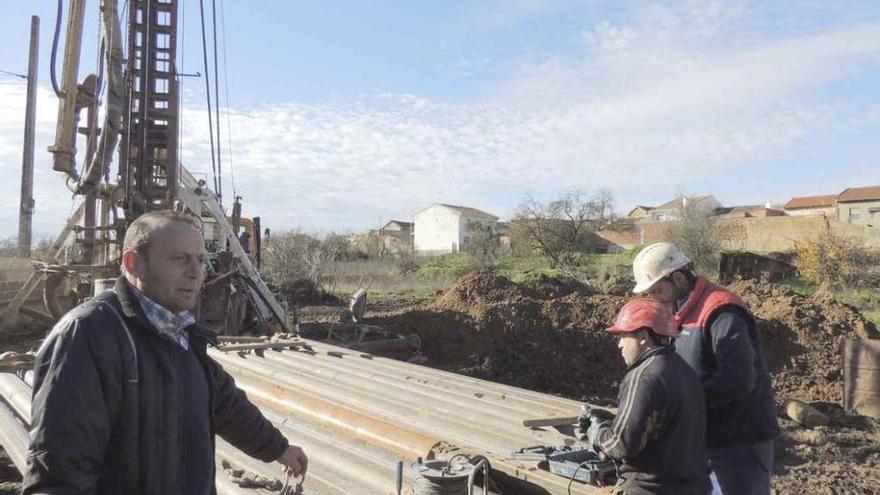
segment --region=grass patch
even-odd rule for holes
[[[432,279],[439,278],[444,278],[449,279],[456,278],[473,269],[473,262],[469,253],[451,253],[434,257],[422,258],[417,260],[419,267],[416,274],[424,278]]]
[[[372,297],[377,299],[416,298],[423,298],[431,295],[440,290],[447,288],[453,282],[455,278],[438,275],[434,277],[425,277],[416,273],[400,274],[399,260],[394,258],[382,258],[384,259],[349,261],[340,263],[335,276],[326,283],[329,292],[340,297],[346,298],[360,287],[369,285],[369,292]]]
[[[369,292],[376,298],[424,298],[451,286],[458,277],[474,269],[474,264],[469,253],[451,253],[437,256],[422,256],[414,258],[419,268],[411,273],[401,273],[401,260],[393,257],[378,259],[340,262],[334,276],[324,281],[328,291],[340,297],[347,297],[360,286],[370,285]],[[533,282],[543,276],[558,276],[587,274],[622,265],[630,266],[634,253],[627,252],[616,254],[579,254],[573,272],[552,267],[549,259],[539,256],[519,258],[504,256],[499,258],[494,269],[496,273],[521,284]]]

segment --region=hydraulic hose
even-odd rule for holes
[[[56,61],[58,45],[60,34],[61,21],[63,10],[63,4],[62,0],[57,0],[57,7],[56,20],[50,59],[50,77],[52,86],[56,96],[61,97],[61,92],[57,82],[56,71]]]

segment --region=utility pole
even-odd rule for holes
[[[32,222],[34,211],[33,186],[34,176],[34,161],[37,77],[38,73],[39,43],[39,29],[40,19],[35,14],[31,19],[30,43],[27,86],[27,95],[23,152],[18,243],[18,253],[20,257],[29,258],[31,254]]]

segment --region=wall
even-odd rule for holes
[[[880,226],[868,227],[860,225],[856,225],[839,222],[831,223],[832,231],[834,234],[859,240],[869,247],[880,249]]]
[[[880,227],[880,201],[866,201],[864,202],[838,203],[838,218],[841,223],[849,223],[861,225],[870,225],[876,227]],[[859,218],[854,220],[850,220],[850,214],[852,209],[858,209],[860,214]],[[872,212],[868,210],[876,210]]]
[[[820,216],[786,216],[780,217],[730,219],[718,219],[718,225],[722,232],[722,249],[762,252],[790,251],[794,249],[795,242],[811,239],[830,225],[834,233],[856,238],[861,240],[870,246],[880,247],[880,228],[859,226],[830,221]],[[666,240],[665,233],[666,224],[659,222],[645,222],[640,224],[642,231],[642,242],[646,244]]]
[[[823,216],[830,219],[837,219],[837,207],[831,206],[833,207],[817,208],[808,208],[785,210],[786,214],[792,216]]]
[[[448,208],[438,205],[433,205],[415,214],[414,220],[414,250],[421,252],[429,252],[438,253],[458,251],[461,245],[459,226],[459,215]]]

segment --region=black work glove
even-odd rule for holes
[[[581,414],[578,417],[578,424],[576,434],[580,440],[587,440],[587,433],[589,428],[594,424],[604,422],[610,422],[614,420],[614,415],[605,409],[594,407],[587,405],[583,405]]]
[[[586,432],[586,440],[590,448],[595,451],[597,444],[597,440],[599,432],[603,429],[612,427],[610,421],[604,420],[596,420],[590,425]]]

